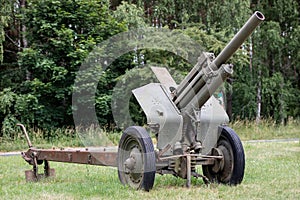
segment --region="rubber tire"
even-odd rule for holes
[[[231,147],[233,156],[232,154],[233,161],[231,175],[227,176],[225,181],[221,180],[222,172],[221,170],[217,173],[216,173],[212,171],[212,166],[210,165],[206,165],[202,166],[204,176],[208,178],[210,182],[220,183],[232,185],[236,185],[241,183],[243,179],[244,175],[245,165],[245,156],[243,146],[240,139],[233,129],[230,128],[226,126],[222,126],[221,129],[221,134],[219,138],[217,144],[217,148],[221,143],[221,145],[228,144],[228,142]]]
[[[119,179],[122,184],[131,186],[136,189],[144,189],[146,192],[152,189],[154,184],[156,169],[156,160],[153,143],[147,131],[143,127],[135,126],[131,126],[126,129],[123,133],[121,138],[119,142],[118,157],[118,173]],[[143,171],[141,177],[141,181],[135,185],[129,185],[130,181],[125,173],[125,168],[124,163],[128,156],[128,154],[126,158],[126,152],[130,151],[127,145],[128,141],[131,142],[136,143],[141,151],[142,155]]]

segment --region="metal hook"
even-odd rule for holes
[[[20,126],[22,130],[25,135],[29,148],[33,147],[32,146],[32,144],[26,130],[25,126],[22,124],[18,123],[17,126]]]

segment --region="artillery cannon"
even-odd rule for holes
[[[245,161],[243,146],[237,134],[226,125],[229,119],[224,109],[213,95],[218,88],[233,72],[232,64],[224,64],[264,19],[264,15],[257,10],[216,58],[210,53],[202,53],[194,67],[178,86],[165,68],[152,67],[151,69],[161,83],[151,83],[133,90],[132,92],[147,117],[147,125],[156,136],[157,144],[155,149],[152,139],[145,128],[137,126],[128,127],[122,134],[118,148],[108,148],[102,147],[95,149],[90,148],[76,149],[53,150],[37,149],[32,146],[24,126],[20,125],[25,134],[29,147],[28,151],[22,153],[24,159],[33,166],[33,170],[26,171],[26,180],[38,180],[41,176],[38,172],[38,165],[44,163],[44,176],[50,176],[54,174],[54,170],[49,167],[49,161],[67,162],[107,166],[113,166],[118,168],[118,175],[121,182],[137,189],[144,189],[149,191],[153,186],[156,173],[163,174],[172,174],[187,180],[187,188],[191,183],[191,177],[202,177],[205,182],[215,182],[234,185],[241,183],[244,177]],[[202,165],[202,174],[197,174],[196,165]]]

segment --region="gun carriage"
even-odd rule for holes
[[[29,148],[27,152],[22,152],[22,156],[29,164],[33,165],[33,169],[25,172],[26,180],[38,180],[43,176],[52,176],[55,172],[49,165],[49,161],[77,163],[85,164],[117,167],[120,181],[137,189],[143,189],[149,191],[153,186],[156,173],[161,174],[172,174],[187,180],[186,184],[188,188],[191,183],[191,177],[201,177],[206,182],[214,182],[234,185],[242,183],[245,167],[245,158],[242,144],[237,134],[227,126],[229,119],[224,109],[213,94],[233,72],[233,66],[226,63],[233,53],[238,49],[254,30],[264,19],[263,13],[256,11],[216,58],[212,53],[202,53],[194,67],[178,86],[165,68],[152,67],[152,70],[161,83],[152,83],[133,90],[132,92],[147,117],[147,125],[155,134],[157,141],[155,148],[152,140],[145,128],[137,126],[128,127],[122,134],[118,148],[107,147],[72,149],[37,149],[33,147],[24,126],[19,124],[25,134]],[[38,165],[44,163],[44,174],[38,174]],[[202,165],[202,174],[197,174],[196,165]]]

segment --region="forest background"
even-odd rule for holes
[[[84,60],[96,45],[116,34],[136,28],[153,27],[159,29],[163,27],[185,34],[199,43],[206,50],[218,55],[227,43],[252,14],[256,10],[260,11],[267,17],[265,21],[230,60],[234,67],[234,75],[225,83],[226,109],[231,121],[242,120],[254,121],[259,124],[263,119],[271,120],[276,124],[284,125],[293,120],[299,121],[300,111],[300,102],[299,98],[300,86],[300,51],[299,0],[253,0],[249,1],[241,0],[221,1],[199,0],[130,0],[126,1],[112,0],[0,0],[0,119],[1,123],[0,138],[14,139],[20,131],[16,127],[16,123],[22,123],[34,130],[41,130],[43,137],[49,138],[53,137],[51,130],[60,128],[65,129],[73,129],[74,123],[72,112],[72,94],[74,81],[78,70]],[[140,68],[148,64],[167,66],[170,71],[179,71],[183,76],[193,67],[173,53],[150,49],[144,49],[128,53],[115,60],[98,83],[95,106],[99,122],[106,130],[111,131],[116,128],[111,109],[111,102],[113,89],[120,77],[129,76],[127,72],[131,69]],[[131,115],[138,121],[143,120],[137,110]]]

